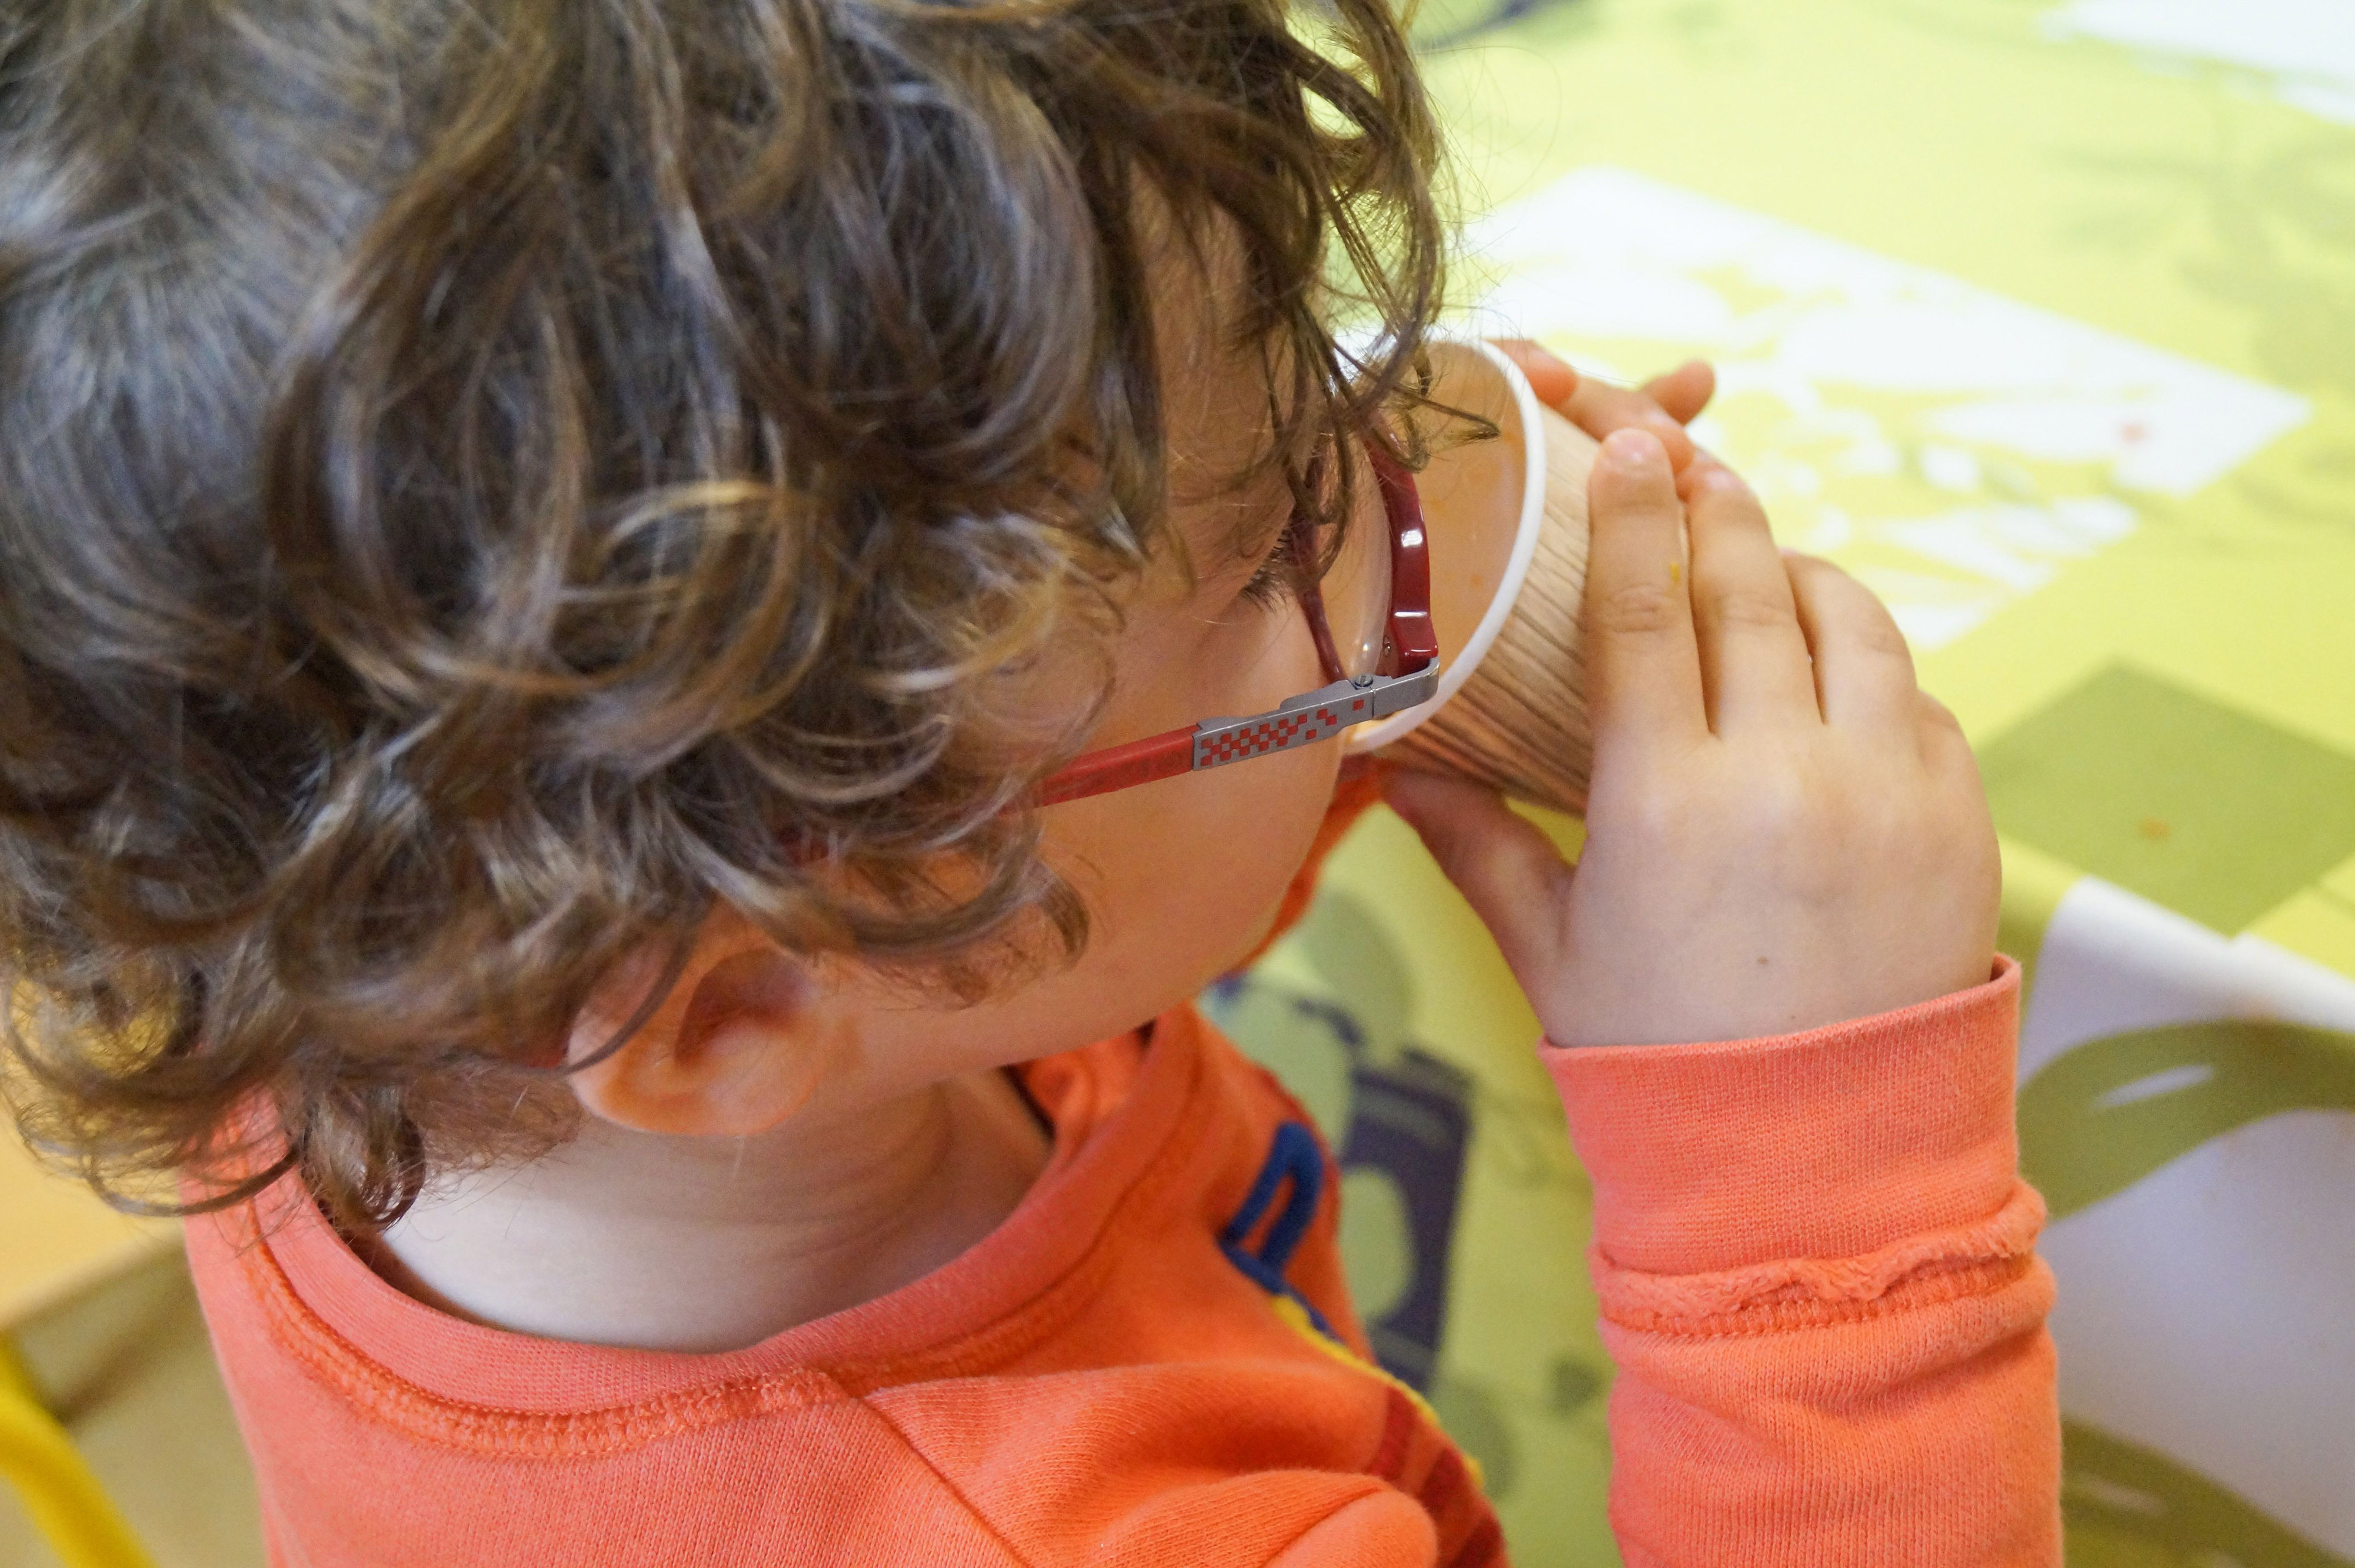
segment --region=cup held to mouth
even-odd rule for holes
[[[1428,464],[1415,478],[1431,540],[1432,613],[1441,649],[1442,670],[1436,699],[1353,732],[1347,742],[1352,753],[1376,752],[1406,766],[1479,782],[1529,804],[1575,814],[1583,810],[1592,765],[1593,736],[1579,625],[1588,553],[1587,482],[1598,444],[1562,416],[1538,401],[1524,375],[1501,351],[1484,342],[1444,338],[1431,344],[1434,402],[1489,420],[1500,432],[1494,440],[1454,440],[1442,429]]]

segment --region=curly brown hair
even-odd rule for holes
[[[1076,952],[1085,914],[1039,860],[1023,792],[1057,756],[992,713],[986,678],[1103,616],[1167,531],[1146,210],[1237,252],[1246,283],[1235,341],[1259,345],[1280,456],[1301,505],[1340,508],[1316,456],[1406,391],[1440,277],[1432,125],[1398,21],[1380,0],[1337,0],[1304,23],[1270,0],[26,0],[0,11],[0,951],[8,986],[9,1098],[29,1139],[118,1200],[198,1209],[238,1201],[290,1168],[347,1225],[388,1223],[433,1171],[542,1149],[564,1136],[572,1096],[550,1090],[547,1053],[602,975],[649,942],[682,945],[717,898],[787,945],[911,962],[966,952],[1028,911]],[[1336,347],[1334,322],[1353,309],[1376,327],[1358,355]]]

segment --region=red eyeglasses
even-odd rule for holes
[[[1431,581],[1426,536],[1420,501],[1411,475],[1370,443],[1367,451],[1388,524],[1389,551],[1375,551],[1369,566],[1387,569],[1386,604],[1374,635],[1352,638],[1348,654],[1336,643],[1320,584],[1306,581],[1296,590],[1327,685],[1287,699],[1272,711],[1242,719],[1215,718],[1128,743],[1085,753],[1051,775],[1037,791],[1038,805],[1053,805],[1308,745],[1429,700],[1436,694],[1441,663],[1430,613]],[[1295,518],[1290,541],[1296,560],[1316,560],[1308,522]]]

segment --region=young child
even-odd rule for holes
[[[1369,473],[1449,434],[1416,393],[1417,345],[1439,294],[1432,130],[1397,20],[1376,0],[1289,17],[1274,0],[34,0],[0,20],[0,886],[16,1110],[30,1136],[123,1198],[171,1180],[279,1564],[876,1563],[1485,1564],[1506,1555],[1476,1477],[1416,1399],[1372,1368],[1337,1270],[1331,1164],[1289,1098],[1209,1029],[1188,999],[1298,910],[1316,859],[1376,791],[1325,744],[1040,805],[1067,762],[1327,686],[1341,558],[1397,501]],[[1628,1563],[2054,1563],[2058,1435],[2035,1197],[2017,1180],[2009,1103],[2017,968],[1993,953],[1998,864],[1970,755],[1875,600],[1828,564],[1778,553],[1750,493],[1684,438],[1704,371],[1614,394],[1529,352],[1549,393],[1601,436],[1587,618],[1598,743],[1581,864],[1471,786],[1398,774],[1381,785],[1490,926],[1533,1003],[1597,1204],[1593,1262],[1614,1356],[1613,1514]],[[1349,312],[1380,328],[1360,365],[1330,335]]]

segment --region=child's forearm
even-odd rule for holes
[[[1875,1018],[1767,1040],[1545,1051],[1595,1189],[1594,1270],[1608,1345],[1621,1370],[1612,1398],[1612,1519],[1629,1568],[1684,1563],[1981,1565],[2059,1563],[2059,1433],[2051,1345],[2043,1327],[2052,1279],[2031,1248],[2043,1207],[2018,1178],[2011,1098],[2019,970],[2006,960],[1987,986]]]

